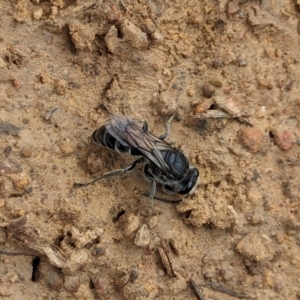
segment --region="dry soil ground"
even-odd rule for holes
[[[299,96],[300,66],[299,52],[300,12],[299,1],[191,0],[108,1],[104,0],[1,0],[0,5],[0,226],[0,299],[198,299],[190,283],[192,277],[207,299],[235,299],[239,296],[251,299],[300,299],[300,202],[300,147],[300,100]],[[103,105],[115,113],[147,120],[150,131],[158,135],[164,132],[164,125],[170,115],[175,113],[179,117],[173,121],[168,141],[182,149],[193,165],[199,169],[201,180],[195,193],[177,206],[155,201],[155,215],[149,211],[149,199],[142,195],[150,190],[150,183],[142,177],[142,166],[129,174],[80,189],[73,189],[73,182],[85,182],[108,171],[125,166],[135,159],[91,144],[90,136],[109,116]],[[226,291],[213,290],[211,286],[200,287],[200,283],[214,284]],[[166,198],[159,187],[157,195]],[[227,290],[235,292],[231,297]]]

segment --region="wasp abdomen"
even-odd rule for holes
[[[130,145],[126,146],[122,144],[114,137],[108,132],[105,125],[104,125],[99,128],[99,129],[95,130],[93,134],[92,135],[92,139],[96,144],[104,146],[109,148],[115,151],[123,153],[128,153],[132,155],[142,155],[142,153],[135,148],[131,146]]]
[[[106,143],[106,140],[107,132],[105,127],[104,125],[94,131],[91,137],[94,143],[105,146],[109,147],[108,146]]]

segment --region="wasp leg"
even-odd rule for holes
[[[149,131],[148,130],[148,125],[147,121],[143,121],[143,123],[142,127],[145,132]]]
[[[73,186],[75,188],[87,186],[96,182],[100,180],[100,179],[113,177],[121,174],[130,172],[131,171],[135,168],[137,164],[146,162],[144,157],[138,159],[124,169],[119,169],[106,173],[100,177],[99,177],[92,181],[85,183],[74,183]]]
[[[158,197],[155,196],[156,188],[156,183],[155,179],[149,170],[152,168],[148,165],[146,165],[144,171],[144,173],[147,179],[151,181],[152,181],[152,186],[150,194],[143,193],[145,194],[142,195],[150,198],[152,211],[153,211],[153,201],[154,199],[160,201],[167,203],[176,204],[177,204],[182,201],[182,199],[176,200],[171,200]]]
[[[160,140],[164,140],[170,133],[171,126],[170,125],[173,119],[176,115],[172,115],[165,125],[166,127],[166,132],[162,135],[158,137]]]
[[[160,201],[167,203],[173,204],[177,204],[181,202],[182,200],[183,199],[175,200],[171,200],[158,197],[155,196],[156,190],[156,182],[154,178],[146,175],[148,179],[152,181],[152,186],[151,191],[149,195],[147,194],[143,194],[144,196],[148,196],[150,198],[151,204],[151,210],[153,213],[154,209],[154,199]]]
[[[144,169],[144,171],[145,175],[148,180],[152,181],[152,187],[149,196],[151,203],[151,210],[153,213],[154,209],[154,205],[153,201],[156,191],[156,183],[155,179],[149,170],[150,169],[151,169],[149,165],[146,165]]]
[[[150,178],[149,176],[148,179],[150,179],[152,182],[152,186],[151,191],[149,195],[149,196],[151,203],[151,212],[154,212],[154,203],[153,199],[156,192],[156,182],[154,178],[152,177]]]

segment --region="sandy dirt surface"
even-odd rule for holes
[[[67,0],[1,0],[0,5],[0,291],[0,299],[200,299],[191,283],[192,278],[205,299],[299,299],[300,295],[300,184],[300,100],[299,96],[300,66],[299,56],[300,1],[262,1],[154,0],[145,1]],[[132,173],[74,190],[73,182],[86,182],[108,171],[124,167],[135,159],[129,155],[120,155],[111,150],[91,144],[90,135],[110,116],[103,106],[116,113],[149,121],[149,132],[159,135],[165,131],[165,124],[171,114],[176,114],[168,140],[184,151],[191,164],[199,169],[201,182],[194,194],[176,206],[154,200],[155,214],[151,213],[149,200],[143,193],[149,193],[152,184],[143,177],[143,167],[138,167]],[[159,186],[157,196],[168,197]]]

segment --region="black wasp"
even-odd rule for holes
[[[74,187],[86,186],[95,182],[103,178],[107,178],[132,171],[138,164],[145,164],[144,171],[146,178],[152,181],[152,188],[149,197],[166,202],[176,203],[182,200],[174,201],[155,197],[156,187],[156,183],[162,184],[166,192],[176,194],[186,195],[191,194],[196,187],[199,175],[199,171],[195,168],[191,167],[186,157],[181,150],[176,148],[171,144],[165,141],[170,132],[170,124],[174,116],[172,116],[166,124],[166,131],[163,135],[156,137],[148,131],[148,126],[147,122],[138,119],[130,118],[119,115],[112,115],[109,120],[92,134],[92,139],[95,143],[112,149],[117,152],[128,153],[134,156],[142,156],[125,168],[116,170],[109,172],[98,178],[88,183],[75,183]]]

